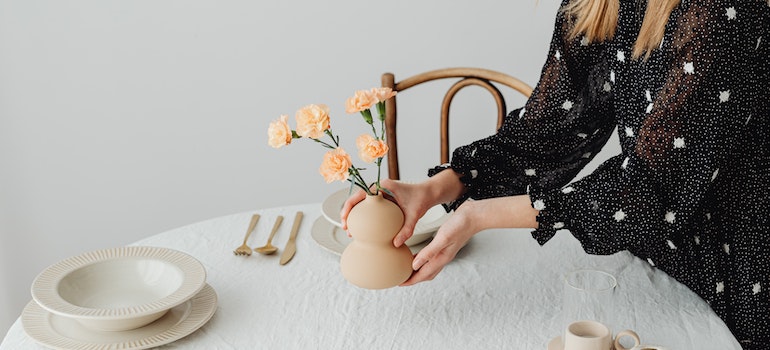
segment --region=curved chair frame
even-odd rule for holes
[[[394,91],[401,92],[419,84],[431,81],[450,78],[461,78],[458,82],[452,85],[445,95],[442,103],[440,132],[441,138],[441,163],[447,163],[449,159],[449,112],[451,103],[457,93],[462,89],[468,86],[481,86],[492,94],[497,105],[498,111],[497,129],[502,125],[504,116],[507,112],[504,98],[502,94],[493,83],[505,85],[521,93],[526,97],[530,96],[533,90],[530,86],[518,79],[503,73],[491,70],[478,68],[447,68],[424,72],[395,83],[395,76],[391,73],[382,74],[382,86],[390,88]],[[388,168],[389,178],[397,180],[400,178],[398,159],[397,138],[396,96],[386,101],[386,140],[389,148],[388,155]]]

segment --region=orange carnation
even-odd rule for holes
[[[303,137],[318,139],[324,135],[324,131],[330,128],[330,119],[328,106],[322,104],[318,105],[312,104],[298,110],[295,116],[297,123],[297,134]]]
[[[287,123],[288,119],[288,115],[281,115],[279,119],[274,121],[270,123],[268,130],[268,144],[274,148],[279,148],[286,145],[290,144],[292,140],[292,132],[290,128]]]
[[[374,104],[378,102],[376,98],[371,91],[364,90],[360,90],[355,92],[354,96],[350,98],[346,101],[346,112],[350,114],[363,111],[371,108]]]
[[[369,91],[374,97],[376,100],[376,102],[383,102],[395,96],[397,93],[390,88],[382,87],[380,88],[373,88]]]
[[[348,168],[352,167],[352,162],[349,155],[341,148],[336,148],[336,149],[328,151],[325,155],[322,163],[319,169],[320,173],[328,184],[334,181],[346,181],[349,176]]]
[[[356,144],[359,152],[359,156],[364,162],[371,163],[376,159],[382,157],[386,155],[388,151],[388,146],[384,141],[375,138],[368,134],[361,134],[356,140]]]

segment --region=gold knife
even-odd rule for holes
[[[292,228],[289,239],[283,252],[280,259],[280,264],[284,265],[290,261],[293,257],[296,251],[296,236],[298,232],[299,227],[303,217],[303,213],[300,211],[296,214]]]

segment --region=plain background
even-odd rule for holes
[[[356,135],[368,131],[358,115],[345,115],[343,102],[357,90],[379,86],[382,72],[395,72],[397,80],[428,70],[449,67],[483,67],[516,76],[534,87],[546,56],[559,1],[513,0],[442,1],[438,0],[373,2],[356,0],[313,1],[307,0],[262,1],[166,0],[0,0],[0,336],[17,318],[30,297],[29,286],[40,271],[59,260],[91,250],[125,245],[149,235],[227,214],[300,203],[319,202],[346,184],[326,184],[317,171],[324,149],[304,139],[278,151],[267,146],[267,124],[284,113],[292,117],[298,108],[311,103],[326,103],[331,109],[333,127],[352,154]],[[450,83],[435,83],[408,91],[399,97],[399,134],[403,180],[425,179],[427,168],[439,163],[437,123],[441,98]],[[452,110],[452,148],[494,133],[493,99],[481,88],[468,88],[459,94]],[[523,104],[524,100],[508,90],[509,110]],[[601,153],[617,154],[617,144],[612,144]],[[601,154],[594,164],[608,157]]]

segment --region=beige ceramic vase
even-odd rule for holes
[[[381,193],[377,195],[368,195],[364,200],[353,207],[348,216],[347,224],[349,232],[353,239],[343,252],[340,261],[342,274],[347,281],[359,287],[369,289],[383,289],[396,286],[407,280],[412,275],[412,253],[406,245],[396,248],[393,244],[393,239],[404,224],[404,215],[400,208],[394,203],[384,198]]]

